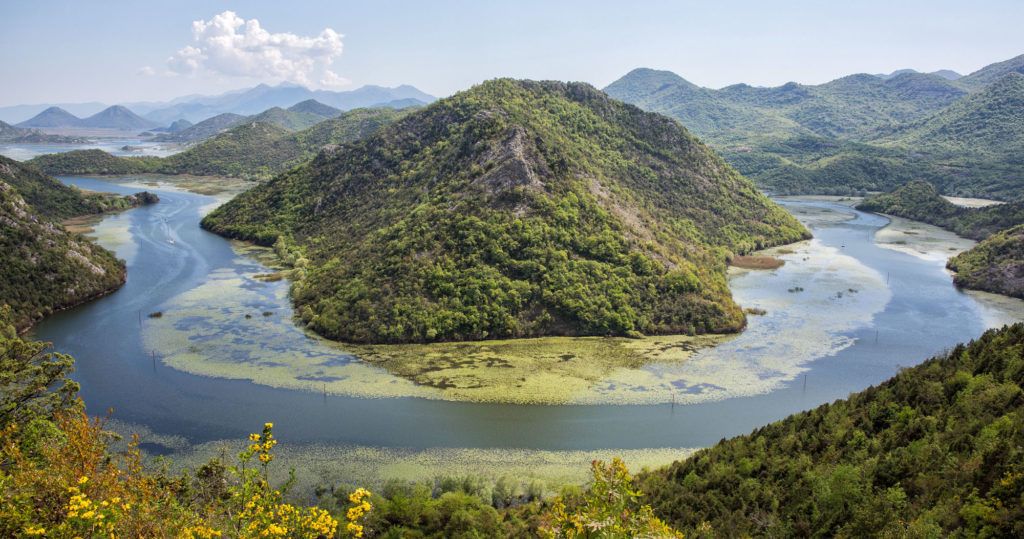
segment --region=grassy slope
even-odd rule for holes
[[[732,331],[744,324],[743,314],[731,300],[724,274],[725,252],[742,252],[807,237],[806,230],[672,120],[619,103],[586,85],[494,80],[431,105],[370,136],[288,172],[224,205],[204,220],[204,226],[220,233],[272,244],[281,235],[303,252],[293,294],[302,316],[312,328],[331,337],[360,342],[403,342],[555,334],[603,334]]]
[[[706,522],[717,536],[857,536],[1024,536],[1024,325],[990,331],[968,346],[959,345],[948,354],[902,371],[891,380],[848,397],[755,430],[752,434],[727,440],[663,469],[646,474],[639,482],[658,515],[693,536]]]

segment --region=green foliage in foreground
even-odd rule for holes
[[[289,248],[297,253],[292,294],[303,320],[316,331],[333,338],[357,342],[417,342],[549,335],[736,332],[746,321],[731,299],[725,277],[726,256],[809,237],[806,229],[674,121],[613,100],[585,84],[495,80],[435,103],[364,139],[343,146],[235,198],[206,217],[202,226],[221,234]]]
[[[947,267],[956,272],[954,283],[959,286],[1017,297],[1024,298],[1024,223],[997,233],[985,239],[976,246],[950,259],[947,263]]]
[[[115,451],[102,421],[86,418],[75,395],[78,385],[67,378],[74,361],[68,356],[45,353],[45,344],[19,340],[5,321],[6,309],[0,311],[0,444],[0,537],[176,537],[192,539],[277,537],[295,539],[360,537],[429,538],[525,537],[568,538],[629,537],[676,538],[680,535],[656,518],[620,459],[592,463],[593,482],[586,488],[568,488],[553,500],[541,500],[542,488],[531,486],[524,489],[514,480],[505,477],[491,487],[472,477],[443,477],[431,483],[389,482],[378,496],[362,488],[318,492],[318,506],[292,505],[287,484],[275,486],[270,483],[270,468],[286,465],[277,461],[274,449],[278,443],[271,422],[249,436],[236,459],[223,456],[174,477],[163,467],[144,468],[136,437],[125,451]]]
[[[1017,202],[974,208],[957,206],[940,196],[938,190],[932,185],[923,181],[913,181],[890,193],[881,194],[866,199],[857,205],[857,209],[896,216],[924,222],[950,230],[961,236],[976,240],[982,240],[996,232],[1024,222],[1024,202]]]
[[[790,417],[699,452],[689,459],[642,476],[640,486],[649,495],[656,514],[685,532],[698,532],[702,526],[712,528],[717,536],[914,537],[966,536],[971,537],[1021,537],[1024,529],[1024,323],[988,332],[977,340],[900,373],[888,381],[844,399]]]
[[[181,152],[164,158],[154,157],[118,157],[97,149],[42,155],[27,162],[52,175],[122,175],[152,173],[160,174],[235,177],[257,180],[265,179],[313,158],[323,146],[348,142],[367,135],[405,115],[408,111],[400,111],[388,108],[350,110],[336,118],[320,121],[311,127],[295,132],[267,120],[278,114],[287,112],[279,109],[267,111],[267,116],[259,115],[197,144]]]

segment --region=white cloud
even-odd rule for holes
[[[315,36],[301,36],[290,33],[271,33],[261,27],[257,19],[245,20],[232,11],[225,11],[207,20],[193,21],[193,44],[185,46],[167,60],[167,65],[172,72],[180,74],[195,74],[210,73],[224,76],[282,80],[309,86],[343,86],[350,82],[332,71],[329,67],[343,52],[342,35],[328,27]]]
[[[143,76],[152,76],[156,74],[156,72],[153,67],[146,65],[148,66],[144,66],[137,71],[137,74]]]

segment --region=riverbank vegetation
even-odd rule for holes
[[[947,264],[948,268],[956,272],[954,282],[957,286],[1001,294],[1024,299],[1024,225],[1018,225],[998,232],[985,239],[973,248],[950,259]]]
[[[586,85],[496,79],[431,105],[365,138],[281,175],[222,206],[205,218],[202,226],[219,233],[268,245],[285,241],[301,253],[302,266],[294,273],[293,295],[302,319],[315,331],[331,338],[360,343],[421,342],[552,335],[625,335],[738,331],[746,323],[741,309],[731,300],[725,277],[726,256],[807,238],[807,230],[672,120],[625,105]]]

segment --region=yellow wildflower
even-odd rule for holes
[[[251,433],[249,436],[249,440],[254,442],[258,442],[261,438],[260,434],[256,433]]]
[[[45,535],[46,532],[44,528],[36,526],[29,526],[24,529],[24,534],[31,536],[40,536]]]
[[[88,476],[83,476],[78,479],[78,484],[81,485],[85,484],[89,480]]]

